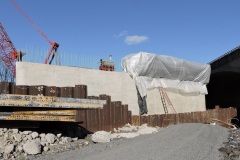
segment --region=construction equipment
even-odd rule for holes
[[[14,77],[15,77],[16,73],[15,72],[16,64],[15,64],[17,60],[20,61],[22,61],[22,56],[26,53],[20,52],[22,51],[17,51],[15,47],[7,33],[4,28],[2,24],[0,22],[0,57],[1,59],[4,63],[7,68]]]
[[[20,51],[17,51],[15,47],[7,33],[2,24],[0,22],[0,57],[6,67],[14,77],[15,79],[16,73],[16,61],[22,61],[22,56],[26,54]],[[51,47],[46,58],[44,62],[46,64],[51,64],[57,52],[59,46],[60,45],[55,42],[50,41],[48,38],[35,24],[21,9],[13,0],[10,0],[10,1],[19,11],[33,26],[48,42],[51,46]],[[49,61],[49,59],[51,55],[51,59]]]
[[[99,70],[110,71],[114,71],[115,67],[114,69],[114,62],[112,61],[112,57],[110,54],[109,59],[110,60],[105,60],[101,59],[100,62]]]
[[[42,36],[46,39],[51,46],[51,47],[45,60],[44,63],[47,64],[47,63],[50,64],[52,63],[52,61],[57,53],[57,52],[59,45],[58,43],[50,41],[49,39],[37,26],[23,11],[14,1],[15,0],[10,0],[10,1],[17,9],[29,22]],[[49,59],[52,54],[52,56],[50,60]]]
[[[166,100],[168,104],[168,105],[171,109],[174,114],[176,114],[176,111],[171,102],[168,96],[163,87],[159,87],[159,90],[163,106],[165,114],[168,114],[168,108],[167,110]]]

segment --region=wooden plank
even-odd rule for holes
[[[128,115],[129,117],[128,112],[128,105],[122,105],[122,121],[123,125],[124,125],[128,123]]]
[[[146,124],[150,123],[148,121],[148,116],[140,116],[140,125]]]
[[[131,124],[132,124],[132,112],[130,111],[128,111],[128,123]]]
[[[116,102],[111,102],[111,107],[109,108],[111,108],[110,112],[111,118],[111,123],[112,129],[117,127],[117,123],[116,125],[117,122],[115,114],[116,115],[117,114],[116,109]]]
[[[36,86],[30,86],[29,89],[29,95],[34,95],[45,96],[45,92],[46,86],[42,85],[38,85]]]
[[[86,99],[87,97],[87,86],[85,85],[75,85],[74,90],[74,98],[82,98]]]
[[[12,115],[8,116],[0,116],[0,120],[20,120],[37,121],[54,121],[71,122],[76,122],[75,120],[75,116],[52,116],[36,115]]]
[[[15,115],[73,115],[75,116],[77,112],[76,110],[53,110],[37,111],[15,111],[13,110],[12,114]]]
[[[60,96],[60,88],[55,86],[46,86],[45,91],[45,96],[58,97]]]
[[[102,118],[102,126],[103,130],[107,131],[111,131],[112,129],[112,122],[111,115],[112,117],[111,112],[111,96],[105,95],[99,95],[99,99],[107,101],[106,102],[104,106],[103,105]]]
[[[86,109],[93,109],[102,108],[106,101],[102,100],[85,99],[69,98],[65,98],[41,96],[20,95],[13,95],[5,94],[1,94],[0,97],[0,106],[13,107],[30,107],[49,108],[67,108]]]
[[[192,119],[193,123],[201,123],[201,112],[194,112],[190,113],[192,114]]]
[[[28,95],[29,91],[29,86],[23,85],[20,85],[16,86],[16,94],[23,95]]]
[[[80,122],[80,124],[83,128],[87,129],[87,111],[85,110],[77,110],[77,113],[75,119],[76,122]]]
[[[149,118],[148,123],[149,121],[148,125],[154,127],[158,126],[157,125],[157,116],[155,115],[149,115],[148,118]]]
[[[116,121],[115,125],[117,125],[114,127],[118,128],[122,127],[123,124],[122,119],[122,102],[120,101],[118,101],[114,104],[116,105],[115,108],[115,123]]]
[[[131,119],[132,119],[131,124],[131,125],[136,126],[140,126],[140,116],[136,115],[133,115]]]

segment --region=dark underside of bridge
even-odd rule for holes
[[[206,104],[207,108],[214,108],[215,105],[220,105],[221,108],[230,107],[235,107],[240,108],[240,74],[235,72],[219,72],[221,73],[216,73],[211,75],[209,84],[207,85],[208,91],[208,95],[206,95]]]
[[[236,118],[231,120],[231,122],[239,127],[240,127],[240,121],[237,119],[240,119],[240,73],[232,72],[222,72],[220,73],[212,74],[210,78],[210,82],[207,86],[208,90],[208,95],[206,95],[206,103],[207,109],[210,109],[215,107],[215,105],[219,105],[222,108],[232,107],[237,108],[237,116]]]
[[[221,56],[215,60],[211,62],[210,63],[212,71],[209,84],[207,86],[208,91],[208,95],[206,95],[206,105],[207,109],[211,109],[218,105],[222,108],[233,107],[237,109],[238,114],[237,118],[240,120],[240,60],[240,45],[232,50]],[[240,126],[240,121],[236,121],[234,120],[233,124],[234,123]]]

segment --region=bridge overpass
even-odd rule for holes
[[[206,104],[207,108],[212,108],[216,105],[220,105],[220,107],[233,107],[240,108],[240,46],[238,46],[225,54],[214,60],[209,63],[211,66],[211,75],[209,84],[207,85],[208,91],[208,95],[206,95]]]

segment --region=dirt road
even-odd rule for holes
[[[62,153],[53,155],[48,155],[39,159],[43,159],[72,160],[115,160],[219,160],[221,155],[218,149],[222,146],[224,141],[227,141],[228,134],[228,130],[224,128],[217,125],[199,124],[178,124],[180,125],[175,125],[164,128],[160,128],[158,132],[153,134],[147,135],[142,135],[135,138],[118,140],[111,141],[110,143],[98,144],[88,146],[81,149]]]

